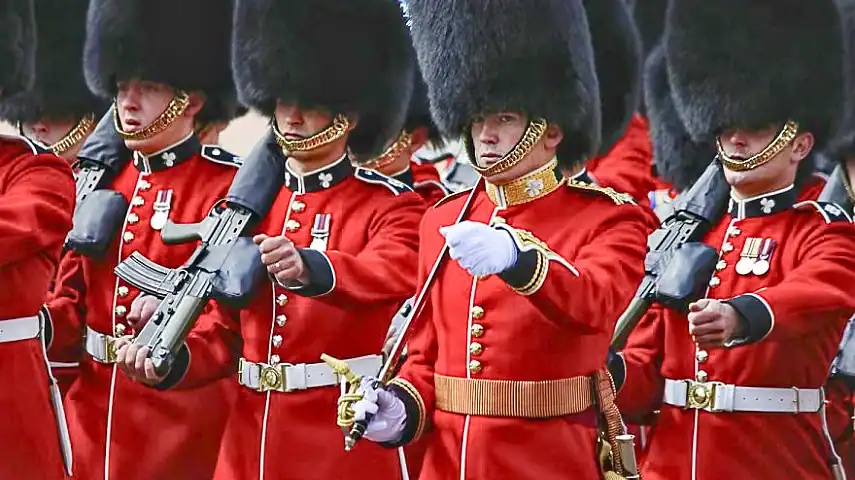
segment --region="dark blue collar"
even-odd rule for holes
[[[752,217],[756,217],[774,214],[792,208],[797,200],[797,193],[793,185],[788,186],[790,187],[747,199],[737,200],[732,195],[729,204],[729,213],[732,218],[739,220]]]
[[[142,172],[147,173],[168,169],[173,167],[197,154],[201,151],[201,144],[195,134],[194,133],[177,143],[160,151],[149,155],[145,155],[140,152],[135,151],[133,155],[135,167]]]
[[[298,193],[307,193],[327,189],[353,175],[354,169],[346,153],[338,161],[314,171],[301,175],[297,173],[291,168],[290,163],[293,159],[287,159],[285,167],[285,176],[284,183],[287,188]]]

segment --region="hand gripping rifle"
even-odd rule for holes
[[[686,310],[690,302],[699,295],[703,294],[703,287],[711,276],[718,258],[717,250],[700,242],[713,225],[719,222],[723,216],[729,188],[717,159],[711,163],[693,186],[674,200],[674,212],[648,237],[648,251],[645,261],[645,275],[631,303],[618,320],[612,343],[613,348],[619,351],[625,346],[628,336],[651,306],[654,301],[678,310]]]

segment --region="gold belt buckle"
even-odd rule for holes
[[[104,335],[105,351],[105,363],[112,364],[116,363],[116,358],[117,358],[115,346],[115,338],[109,335]]]
[[[717,382],[698,382],[687,380],[687,407],[693,409],[703,409],[711,411],[716,411],[715,404],[715,397],[716,389],[724,384]]]
[[[276,365],[260,364],[260,379],[259,392],[265,392],[274,390],[286,393],[291,390],[285,388],[286,382],[286,368],[291,365],[283,363]]]

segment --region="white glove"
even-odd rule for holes
[[[517,262],[518,250],[514,241],[508,232],[493,228],[485,224],[471,221],[464,221],[457,224],[439,229],[440,233],[444,236],[449,247],[449,255],[472,275],[478,277],[501,273],[510,268]]]
[[[401,438],[404,432],[406,420],[406,409],[403,401],[391,392],[381,386],[377,388],[373,386],[378,380],[374,378],[367,377],[362,379],[358,393],[362,394],[363,398],[353,404],[354,416],[354,421],[364,421],[368,415],[373,415],[367,426],[363,437],[375,442],[382,443],[397,441]]]

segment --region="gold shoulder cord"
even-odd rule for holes
[[[273,131],[277,142],[286,157],[292,152],[302,152],[314,150],[330,143],[342,137],[347,131],[349,127],[349,122],[346,116],[341,114],[337,114],[330,125],[320,132],[308,138],[293,141],[286,138],[280,131],[274,117],[271,121],[271,127]]]
[[[728,156],[722,146],[719,138],[716,139],[717,153],[725,167],[733,171],[747,171],[758,167],[770,161],[788,145],[790,144],[797,135],[799,127],[798,123],[792,121],[788,121],[781,130],[776,138],[759,153],[745,160],[739,160]]]
[[[504,172],[510,169],[518,163],[530,153],[534,146],[541,139],[545,133],[548,125],[546,119],[537,119],[532,121],[528,124],[522,137],[515,147],[498,162],[488,167],[480,167],[474,159],[471,163],[472,168],[484,177],[488,178]]]
[[[631,196],[625,193],[618,192],[609,187],[603,187],[576,180],[569,180],[568,185],[573,188],[600,193],[609,197],[616,205],[635,204],[635,203]]]
[[[115,129],[124,140],[143,140],[151,138],[167,129],[179,116],[183,115],[189,104],[189,94],[183,91],[178,91],[167,106],[163,113],[149,125],[136,132],[127,132],[123,130],[116,105],[113,106],[113,113]]]
[[[79,143],[87,137],[95,127],[95,117],[94,113],[90,113],[83,116],[71,130],[58,141],[48,146],[47,149],[55,155],[60,156]]]
[[[406,131],[402,131],[395,141],[379,156],[375,159],[367,162],[361,165],[362,167],[373,170],[379,170],[391,164],[397,160],[403,152],[411,147],[412,143],[412,134]]]

